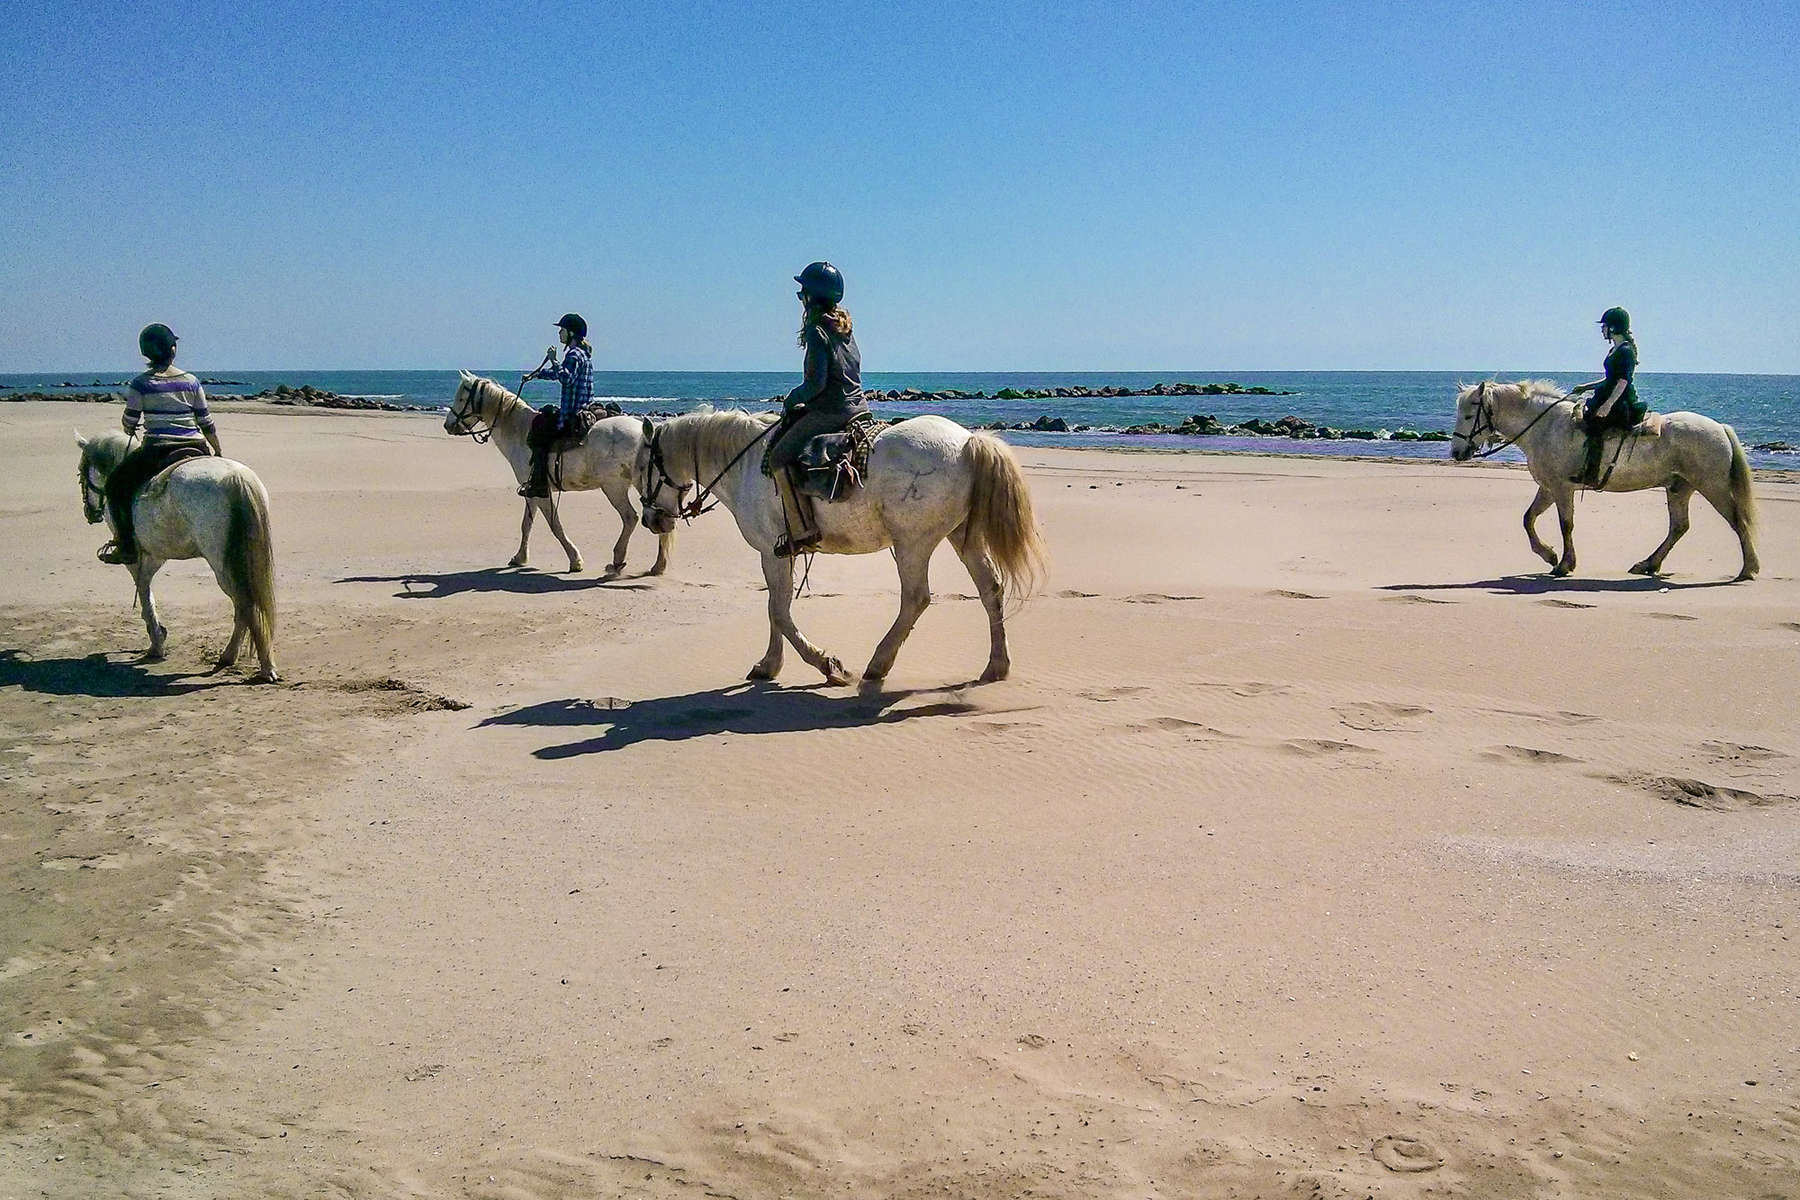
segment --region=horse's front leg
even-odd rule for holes
[[[1684,481],[1677,479],[1666,489],[1670,524],[1668,533],[1662,543],[1645,559],[1629,568],[1631,573],[1642,575],[1655,575],[1660,572],[1663,561],[1676,543],[1690,528],[1689,506],[1694,489]]]
[[[534,520],[537,501],[533,499],[526,499],[521,524],[521,538],[518,549],[508,565],[515,568],[522,568],[528,564],[528,543]]]
[[[748,676],[752,679],[771,679],[780,668],[781,654],[780,641],[784,636],[807,663],[820,670],[828,682],[841,685],[851,683],[851,677],[841,661],[827,654],[807,639],[796,627],[791,617],[793,560],[780,558],[765,552],[762,556],[763,570],[769,593],[768,604],[771,629],[770,649]]]
[[[613,551],[612,560],[607,569],[608,576],[622,573],[625,567],[629,540],[640,522],[635,507],[632,503],[628,485],[621,484],[604,488],[604,493],[620,518],[622,527]]]
[[[895,557],[901,586],[900,609],[895,621],[879,644],[863,675],[864,682],[876,682],[884,679],[891,669],[899,649],[930,602],[929,575],[930,545],[921,550],[916,544],[895,547]]]
[[[1563,546],[1562,556],[1552,567],[1552,575],[1560,577],[1570,575],[1576,567],[1576,557],[1572,536],[1574,520],[1575,491],[1571,488],[1565,488],[1554,494],[1554,501],[1557,511]]]
[[[1545,487],[1540,486],[1533,500],[1525,512],[1523,519],[1524,528],[1533,551],[1549,565],[1556,566],[1557,556],[1541,539],[1537,532],[1536,524],[1539,518],[1554,503],[1551,494]]]
[[[140,548],[139,560],[132,568],[135,580],[139,602],[150,643],[144,657],[151,661],[162,661],[166,656],[167,629],[159,622],[151,586],[152,578],[160,568],[163,561],[143,554]]]
[[[554,496],[533,501],[540,506],[553,534],[561,544],[567,554],[570,572],[575,573],[583,570],[583,561],[580,551],[568,538],[561,523],[557,502]]]
[[[671,532],[659,536],[657,558],[647,574],[654,576],[660,576],[666,572],[675,540],[675,534]]]

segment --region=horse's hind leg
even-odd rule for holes
[[[1541,539],[1537,533],[1536,524],[1540,516],[1551,507],[1553,500],[1549,491],[1540,486],[1533,500],[1525,512],[1523,519],[1524,528],[1533,551],[1549,565],[1556,566],[1557,556]]]
[[[1699,487],[1700,492],[1732,528],[1739,538],[1742,557],[1742,567],[1737,579],[1743,581],[1754,579],[1760,570],[1760,562],[1754,544],[1752,528],[1746,520],[1728,483],[1724,480],[1715,480]]]
[[[521,527],[521,538],[517,552],[509,562],[510,567],[523,568],[528,562],[528,543],[534,520],[536,500],[529,499],[525,501]]]
[[[873,682],[884,679],[891,669],[900,648],[931,601],[929,582],[929,563],[932,547],[915,544],[894,547],[901,587],[900,606],[897,618],[878,646],[863,675],[864,681]]]
[[[224,670],[234,665],[239,655],[242,644],[249,630],[249,623],[244,612],[237,610],[234,602],[234,627],[227,644],[215,664],[215,671]]]
[[[568,557],[570,573],[575,573],[583,570],[583,561],[580,551],[568,538],[563,528],[556,499],[553,497],[532,501],[540,506],[553,534],[561,544]]]
[[[166,655],[166,645],[167,631],[158,618],[155,602],[151,587],[152,578],[160,568],[162,561],[145,555],[140,551],[139,561],[133,568],[139,602],[150,643],[144,658],[153,661],[161,661]]]
[[[771,628],[770,649],[749,674],[750,679],[772,679],[781,666],[780,638],[785,637],[808,664],[820,670],[831,684],[848,684],[851,680],[843,664],[809,641],[796,627],[791,616],[793,593],[792,560],[779,558],[771,553],[764,553],[761,559],[769,594],[768,606]]]
[[[985,554],[968,540],[966,527],[952,536],[953,545],[976,585],[989,622],[991,646],[989,661],[980,679],[983,683],[1004,680],[1009,675],[1010,663],[1003,615],[1003,598],[998,580]]]
[[[608,486],[602,489],[621,520],[622,528],[614,548],[611,561],[607,569],[607,575],[616,575],[624,571],[629,542],[640,521],[631,500],[628,485],[620,484],[616,486]]]
[[[1647,557],[1629,569],[1631,573],[1649,576],[1658,574],[1668,553],[1690,527],[1689,506],[1695,488],[1684,480],[1676,479],[1667,487],[1667,500],[1670,524],[1668,533],[1662,543]]]

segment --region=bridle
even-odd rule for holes
[[[1568,398],[1554,402],[1538,413],[1518,434],[1511,437],[1503,437],[1493,419],[1493,407],[1487,392],[1487,380],[1477,384],[1476,395],[1477,406],[1475,419],[1468,434],[1453,432],[1453,440],[1460,438],[1470,449],[1469,458],[1485,458],[1490,457],[1514,445],[1540,421]],[[1479,439],[1488,434],[1503,439],[1479,452],[1474,449]]]
[[[483,419],[473,398],[484,381],[472,378],[466,383],[469,411],[460,411],[459,407],[464,403],[464,392],[460,390],[452,402],[449,415],[456,423],[449,431],[454,435],[471,437],[477,444],[485,444],[490,441],[493,435],[491,424],[484,430],[478,423]]]
[[[712,490],[752,449],[778,427],[772,424],[748,442],[708,483],[698,486],[693,501],[683,504],[680,496],[694,484],[682,485],[676,483],[666,465],[661,444],[663,426],[656,426],[653,431],[649,449],[650,462],[645,478],[650,490],[643,493],[647,506],[657,508],[654,499],[664,485],[677,490],[676,515],[685,520],[691,520],[717,507],[723,500]],[[699,474],[696,448],[694,477],[698,482]]]
[[[88,460],[85,453],[78,467],[78,478],[80,486],[84,516],[88,524],[99,524],[104,518],[104,492],[102,488],[94,486],[91,480]]]

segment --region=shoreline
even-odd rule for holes
[[[1016,449],[1041,449],[1095,454],[1266,457],[1288,460],[1359,462],[1525,470],[1525,463],[1494,459],[1463,463],[1436,456],[1355,453],[1337,454],[1276,446],[1234,447],[1165,446],[1153,444],[1095,445],[1064,445],[1037,440],[1007,443]],[[443,410],[393,406],[385,408],[339,408],[210,397],[209,406],[221,411],[321,418],[328,417],[383,418],[396,417],[430,417],[442,422]],[[1800,466],[1771,466],[1751,463],[1754,474],[1771,482],[1792,482],[1800,479]],[[90,401],[61,398],[24,400],[0,398],[0,403],[67,404],[79,410],[94,410],[117,400]],[[1324,439],[1268,438],[1269,442],[1316,444]],[[993,430],[970,427],[972,431],[1002,434],[1027,431]],[[1128,436],[1146,442],[1163,434],[1137,434]],[[1064,435],[1034,431],[1034,437],[1052,438]],[[1354,445],[1369,445],[1368,441],[1353,439]],[[1386,444],[1378,438],[1373,444]],[[1343,441],[1326,442],[1335,446]]]

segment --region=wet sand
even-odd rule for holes
[[[948,550],[934,562],[935,598],[880,695],[826,687],[793,654],[777,687],[741,682],[766,641],[759,571],[723,512],[684,529],[667,577],[643,579],[655,544],[640,532],[623,579],[569,574],[540,523],[531,571],[507,571],[520,515],[502,459],[419,416],[224,411],[226,451],[257,469],[271,492],[280,572],[279,686],[205,674],[230,614],[202,563],[172,564],[159,580],[172,657],[148,666],[125,572],[97,565],[76,492],[71,425],[117,420],[93,405],[30,404],[1,411],[0,774],[0,1196],[698,1197],[1779,1196],[1800,1193],[1800,743],[1792,714],[1800,665],[1800,483],[1761,479],[1763,579],[1735,587],[1736,540],[1703,502],[1661,582],[1624,574],[1663,534],[1661,494],[1583,499],[1578,578],[1547,580],[1517,526],[1532,487],[1519,469],[1265,457],[1021,451],[1055,562],[1049,586],[1013,618],[1012,680],[970,687],[986,659],[986,621]],[[859,667],[892,617],[892,562],[819,557],[796,615],[813,640]],[[603,562],[617,522],[598,494],[567,496],[564,517],[590,564]]]

